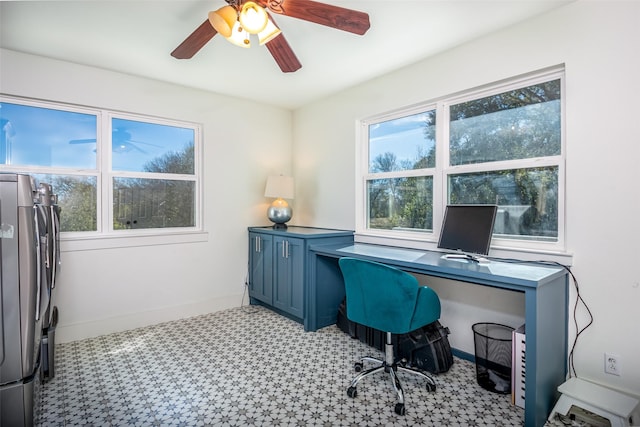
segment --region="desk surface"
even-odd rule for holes
[[[394,265],[407,270],[462,280],[466,278],[475,282],[479,280],[489,284],[489,282],[500,283],[500,287],[522,290],[529,288],[538,288],[545,285],[566,274],[563,267],[529,262],[512,262],[494,261],[480,262],[462,259],[446,259],[441,252],[391,247],[371,244],[356,243],[351,245],[318,245],[311,248],[314,252],[337,257],[352,256]]]

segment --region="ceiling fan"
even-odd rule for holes
[[[370,27],[369,17],[366,13],[310,0],[225,0],[228,5],[208,13],[208,18],[187,37],[170,55],[178,59],[190,59],[210,40],[219,33],[232,43],[245,47],[250,44],[249,34],[258,34],[260,44],[265,44],[275,61],[283,72],[295,72],[302,66],[282,33],[275,23],[270,12],[307,21],[360,35],[364,34]]]
[[[146,151],[140,148],[137,144],[142,144],[160,148],[159,145],[141,141],[136,141],[131,139],[131,133],[123,129],[114,128],[112,134],[113,151],[119,153],[126,153],[134,150],[146,154]],[[96,143],[96,138],[89,138],[87,139],[78,139],[70,140],[68,144],[79,144]]]

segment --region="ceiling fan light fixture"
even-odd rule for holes
[[[262,31],[258,33],[259,42],[260,46],[266,44],[277,36],[281,34],[281,30],[275,25],[271,19],[268,19],[267,25],[265,27]]]
[[[234,25],[238,18],[237,12],[235,8],[229,5],[227,5],[215,11],[209,12],[208,17],[209,21],[215,30],[223,36],[225,37],[229,37],[231,36]]]
[[[239,21],[243,28],[248,32],[252,34],[258,34],[267,26],[268,20],[267,12],[259,5],[251,1],[250,1],[243,4],[239,17]]]
[[[248,32],[242,27],[237,20],[234,25],[230,36],[225,39],[237,46],[245,48],[250,48],[250,36]]]

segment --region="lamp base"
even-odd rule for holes
[[[273,229],[287,229],[286,223],[291,219],[292,215],[292,210],[286,201],[281,198],[274,201],[267,211],[267,216],[274,224]]]

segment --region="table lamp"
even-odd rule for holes
[[[292,209],[284,199],[294,199],[294,182],[292,177],[280,175],[281,176],[269,176],[267,180],[264,197],[276,198],[268,209],[267,214],[268,218],[274,223],[273,229],[287,229],[286,222],[290,220],[292,216]]]

